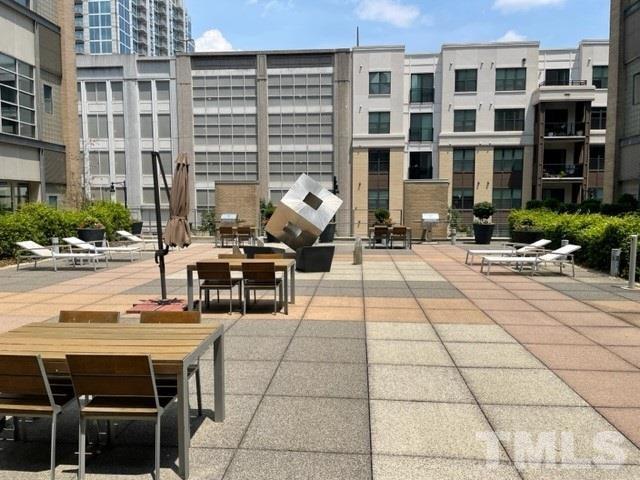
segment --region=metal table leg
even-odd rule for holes
[[[187,480],[189,476],[189,457],[190,435],[189,408],[188,374],[186,362],[184,363],[177,384],[178,389],[177,396],[178,438],[179,462],[179,471],[180,475],[183,479]]]
[[[288,315],[288,314],[289,292],[288,287],[289,267],[284,270],[283,280],[284,284],[284,313]]]
[[[194,310],[193,291],[193,270],[187,266],[187,310]]]
[[[213,348],[214,368],[214,399],[215,403],[214,408],[214,422],[222,422],[225,418],[225,386],[224,373],[225,369],[224,364],[224,331],[214,342]]]
[[[296,266],[295,261],[291,267],[291,282],[290,291],[291,303],[295,305],[295,274]]]

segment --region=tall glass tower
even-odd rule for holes
[[[74,0],[75,16],[75,44],[76,54],[128,54],[135,53],[148,56],[166,56],[181,52],[189,52],[194,50],[193,42],[191,38],[191,24],[189,16],[184,7],[183,0]]]

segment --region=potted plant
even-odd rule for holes
[[[388,210],[384,208],[379,208],[374,211],[374,216],[376,221],[376,225],[384,225],[388,226],[392,225],[392,220],[390,214]]]
[[[273,243],[280,241],[275,237],[266,231],[265,228],[269,220],[275,211],[275,207],[271,201],[261,200],[260,202],[260,206],[261,224],[262,228],[265,233],[267,243]]]
[[[217,228],[216,224],[215,215],[215,207],[212,207],[211,209],[203,213],[201,218],[200,231],[207,232],[211,237],[215,236]]]
[[[529,219],[525,219],[518,225],[517,225],[511,233],[511,240],[516,243],[530,244],[539,240],[543,238],[543,231],[538,228],[534,224],[533,220]]]
[[[131,222],[131,233],[134,235],[139,235],[142,233],[143,223],[144,222],[137,220],[135,220]]]
[[[474,222],[473,226],[475,241],[478,244],[489,244],[491,241],[494,229],[494,225],[491,221],[491,218],[495,211],[493,205],[489,202],[479,202],[473,206]]]
[[[90,216],[85,216],[79,224],[77,231],[77,237],[86,242],[98,242],[103,240],[105,235],[105,227],[96,217]]]

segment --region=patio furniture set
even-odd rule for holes
[[[142,312],[139,324],[118,324],[119,312],[60,311],[59,323],[32,323],[0,335],[3,352],[0,356],[0,415],[13,417],[15,427],[19,426],[18,417],[51,417],[51,434],[50,479],[55,479],[56,453],[56,418],[75,398],[79,413],[78,479],[82,480],[85,475],[87,421],[136,420],[153,422],[155,426],[155,458],[154,479],[160,480],[160,421],[173,401],[177,402],[179,466],[180,473],[186,480],[189,475],[189,449],[190,439],[188,378],[195,376],[199,417],[203,414],[200,375],[200,359],[209,348],[213,346],[214,376],[214,422],[224,421],[224,329],[220,323],[200,324],[200,312]],[[14,435],[21,430],[14,427]]]
[[[398,226],[375,225],[369,228],[369,248],[375,248],[379,244],[384,245],[385,248],[394,248],[394,241],[402,244],[402,248],[407,249],[411,249],[411,228],[402,225]]]
[[[229,226],[231,225],[223,226],[222,225],[218,227],[218,233],[216,239],[217,246],[224,247],[232,246],[236,244],[243,245],[247,244],[254,245],[255,241],[255,227],[247,226]]]

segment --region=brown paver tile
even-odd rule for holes
[[[597,408],[598,412],[600,413],[622,433],[637,446],[640,447],[640,408]]]
[[[602,347],[594,345],[543,345],[529,344],[524,346],[551,369],[584,370],[604,370],[627,371],[638,371],[635,367]]]
[[[503,325],[504,328],[521,343],[544,344],[556,344],[560,345],[564,344],[585,345],[590,345],[594,343],[589,339],[565,326],[541,326]]]
[[[363,299],[362,297],[343,297],[321,296],[315,296],[310,302],[310,306],[315,307],[324,307],[328,306],[339,307],[355,307],[360,308],[364,306]],[[298,297],[296,297],[296,304],[298,304]]]
[[[486,290],[493,290],[497,287],[491,281],[483,279],[471,282],[464,281],[452,282],[455,287],[461,290],[468,289],[481,290],[479,289]]]
[[[461,291],[465,294],[464,295],[471,299],[502,299],[509,300],[518,299],[515,295],[506,290],[497,288],[493,290],[486,289],[486,290],[481,289],[479,290],[466,289]]]
[[[484,310],[498,310],[521,311],[534,311],[537,309],[526,302],[522,300],[501,300],[489,299],[487,300],[476,300],[475,302],[478,307]]]
[[[497,323],[503,325],[533,325],[560,326],[559,322],[542,312],[536,311],[504,311],[486,310],[485,312]]]
[[[599,312],[595,311],[591,312],[569,312],[547,311],[545,310],[547,314],[553,317],[564,324],[572,326],[627,326],[629,324],[613,316],[603,312]]]
[[[532,280],[530,281],[522,281],[522,277],[518,277],[520,278],[512,281],[506,279],[500,282],[504,287],[512,291],[530,291],[537,290],[546,291],[550,289],[547,286]]]
[[[636,313],[640,313],[640,303],[629,300],[600,300],[598,301],[588,301],[588,303],[598,308],[608,312]]]
[[[467,299],[459,298],[450,299],[444,298],[420,298],[419,303],[427,310],[466,310],[475,308],[472,302]]]
[[[513,290],[514,294],[518,297],[525,300],[570,300],[571,298],[566,295],[556,291],[549,289],[531,290],[527,289],[525,290]],[[505,285],[506,289],[510,286]]]
[[[364,309],[357,307],[315,307],[311,304],[308,308],[304,317],[307,320],[341,320],[345,321],[362,320],[364,313]]]
[[[576,327],[576,330],[598,343],[605,345],[632,346],[640,346],[640,329],[636,327]]]
[[[457,310],[453,311],[445,310],[431,310],[427,311],[427,318],[433,323],[444,323],[477,324],[495,324],[488,316],[478,309],[470,309],[468,310]]]
[[[594,308],[579,301],[575,300],[529,300],[529,303],[545,311],[554,311],[558,312],[562,311],[579,312],[591,312],[596,310]]]
[[[614,315],[618,318],[622,320],[638,327],[640,327],[640,313],[615,313]]]
[[[608,349],[620,356],[640,369],[640,347],[636,346],[619,346],[617,347],[608,347]]]
[[[418,308],[365,308],[365,315],[366,321],[399,322],[426,322],[427,320],[423,311]]]
[[[419,308],[417,301],[413,298],[382,297],[365,297],[365,306],[368,308],[372,307],[377,308]]]
[[[595,407],[640,407],[640,372],[605,372],[562,370],[556,370],[557,374],[590,404]]]

